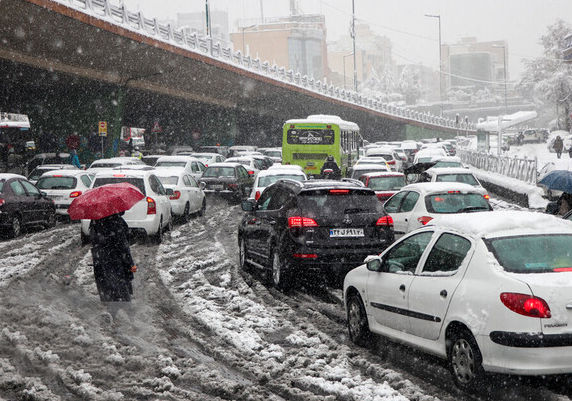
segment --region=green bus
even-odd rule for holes
[[[282,164],[300,165],[308,176],[319,176],[323,164],[328,156],[333,156],[342,171],[342,176],[346,176],[346,171],[357,160],[361,143],[361,138],[358,125],[352,122],[344,121],[339,116],[323,115],[311,115],[304,119],[293,119],[285,122],[283,128],[282,155]]]

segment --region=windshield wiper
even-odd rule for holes
[[[488,208],[481,206],[470,206],[458,210],[457,213],[466,212],[476,211],[483,210],[489,210]]]

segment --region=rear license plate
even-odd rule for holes
[[[346,238],[357,237],[364,237],[364,229],[362,228],[341,228],[337,229],[330,229],[330,237]]]
[[[56,199],[61,199],[64,197],[61,195],[47,195],[48,198],[51,199],[55,200]]]
[[[223,189],[223,185],[212,185],[212,189],[217,190],[221,190]]]

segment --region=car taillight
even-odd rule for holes
[[[181,192],[176,190],[172,193],[174,194],[170,196],[169,199],[174,200],[176,200],[180,198],[181,194]]]
[[[5,201],[4,199],[0,198],[0,206],[4,205]]]
[[[331,194],[347,194],[351,191],[348,189],[330,189],[329,192]]]
[[[422,225],[425,225],[434,218],[431,217],[429,216],[422,216],[417,219]]]
[[[528,317],[543,318],[551,318],[551,311],[546,301],[541,298],[519,293],[501,293],[500,298],[503,304],[508,308],[514,312]]]
[[[74,198],[78,197],[83,193],[80,191],[75,191],[71,192],[69,196],[70,198]]]
[[[482,196],[484,197],[484,198],[488,200],[490,199],[490,195],[486,194]]]
[[[390,160],[392,161],[387,161],[387,164],[391,165],[395,165],[395,160]]]
[[[255,196],[255,200],[258,200],[259,199],[261,194],[260,191],[256,191]]]
[[[147,197],[146,199],[147,203],[147,214],[150,215],[156,214],[156,202],[151,197]]]
[[[314,219],[305,217],[297,216],[293,216],[295,217],[289,217],[288,220],[288,224],[289,228],[310,227],[318,227],[318,225]]]
[[[252,170],[248,170],[248,174],[250,175],[254,175],[254,171]]]
[[[300,254],[296,253],[292,255],[294,258],[307,259],[315,259],[319,256],[316,254]]]
[[[392,217],[388,215],[389,216],[384,216],[378,219],[376,223],[376,226],[380,226],[393,227],[394,223]]]

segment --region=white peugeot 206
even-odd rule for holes
[[[370,256],[365,263],[346,274],[343,290],[350,338],[357,344],[365,345],[372,332],[448,360],[455,383],[464,390],[474,389],[488,372],[522,375],[572,374],[572,239],[572,223],[546,214],[520,211],[493,211],[480,213],[438,217],[425,226],[406,235],[378,256]]]
[[[184,167],[178,168],[155,168],[155,174],[166,189],[170,189],[174,192],[169,197],[173,215],[181,219],[185,222],[189,222],[192,216],[202,216],[206,208],[206,199],[203,190],[204,184],[199,184],[188,172]]]

